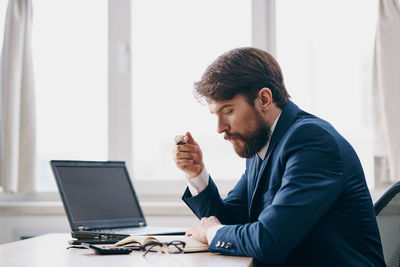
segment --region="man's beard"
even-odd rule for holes
[[[253,132],[247,133],[243,135],[238,133],[229,133],[225,132],[224,139],[228,140],[233,137],[242,141],[244,146],[240,146],[238,143],[234,144],[234,150],[240,157],[245,158],[251,158],[265,146],[271,135],[271,128],[269,127],[258,113],[256,110],[256,118],[257,128]]]

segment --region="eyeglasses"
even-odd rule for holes
[[[167,242],[161,243],[163,242],[150,242],[141,247],[146,251],[143,255],[144,258],[150,251],[163,252],[167,254],[172,253],[172,254],[176,254],[183,253],[186,245],[186,243],[182,241],[176,240],[175,241]]]
[[[182,241],[176,240],[169,242],[157,242],[155,241],[149,242],[144,245],[142,245],[138,242],[130,242],[124,245],[128,245],[127,247],[131,248],[134,250],[140,250],[144,251],[143,257],[147,257],[145,256],[150,252],[154,252],[170,254],[176,254],[183,253],[186,245],[186,243]]]

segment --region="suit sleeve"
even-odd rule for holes
[[[230,191],[228,195],[223,201],[214,182],[210,177],[208,186],[199,194],[193,197],[192,196],[188,188],[186,190],[182,198],[182,199],[191,209],[198,218],[213,216],[217,217],[222,224],[240,224],[248,221],[247,186],[247,172],[245,172],[232,191]]]
[[[284,170],[280,186],[271,204],[263,206],[256,222],[244,224],[229,225],[219,229],[209,247],[210,251],[230,255],[237,255],[250,256],[264,263],[282,263],[289,254],[305,237],[312,228],[334,203],[343,188],[343,178],[340,152],[335,140],[328,131],[318,126],[312,125],[307,127],[300,127],[288,138],[284,140],[285,144],[279,155],[280,164]],[[229,245],[221,246],[222,242]]]

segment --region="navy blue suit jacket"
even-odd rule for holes
[[[258,177],[255,177],[255,157],[247,160],[245,172],[234,188],[225,199],[221,198],[211,176],[208,186],[194,198],[187,188],[182,199],[198,217],[216,216],[225,226],[218,231],[209,247],[209,251],[230,255],[238,255],[254,257],[258,263],[277,266],[385,266],[379,233],[371,199],[359,159],[350,144],[327,122],[301,110],[293,102],[288,102],[284,107],[275,129],[265,158],[262,163]]]

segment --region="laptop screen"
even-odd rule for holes
[[[115,227],[133,226],[144,221],[143,215],[133,188],[124,163],[122,162],[94,162],[72,161],[51,161],[52,165],[62,199],[73,230],[79,226],[84,226],[85,229]]]

